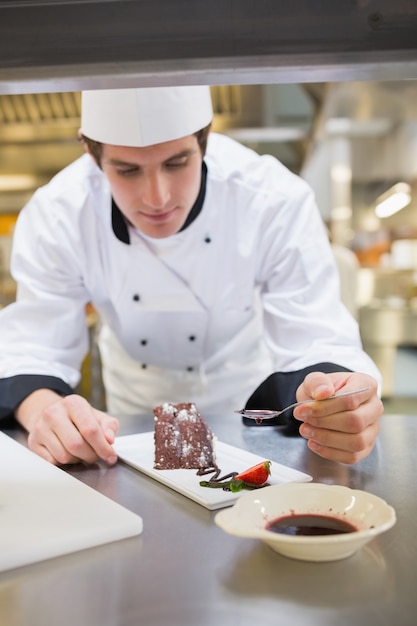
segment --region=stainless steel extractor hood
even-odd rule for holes
[[[417,78],[417,4],[414,0],[258,0],[102,0],[0,0],[0,93],[75,91],[84,88],[124,86],[139,82],[144,85],[200,83],[219,84],[254,84],[339,81],[372,79],[377,80]]]

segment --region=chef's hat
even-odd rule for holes
[[[179,86],[177,87],[137,88],[86,91],[82,91],[81,133],[90,139],[108,144],[133,147],[142,147],[185,137],[207,126],[212,121],[213,113],[209,86]]]

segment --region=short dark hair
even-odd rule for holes
[[[103,144],[100,142],[93,140],[81,133],[79,139],[87,146],[89,151],[94,158],[98,165],[101,167],[101,163]],[[205,127],[197,132],[193,133],[196,137],[203,157],[204,157],[206,151],[208,138],[211,128],[211,123]]]

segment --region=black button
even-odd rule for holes
[[[140,342],[141,345],[143,346],[147,345],[148,341],[146,339],[142,339]]]
[[[193,335],[191,335],[190,337],[189,335],[189,340],[191,341],[195,341],[196,339],[197,338]]]
[[[204,243],[209,243],[211,242],[211,238],[207,236],[204,240],[206,242]]]
[[[194,371],[194,368],[192,366],[188,366],[187,369],[188,372],[190,372]]]
[[[146,369],[147,368],[147,364],[143,363],[142,365],[142,369]]]
[[[139,294],[134,294],[133,296],[133,300],[137,302],[138,300],[139,302],[140,298]]]

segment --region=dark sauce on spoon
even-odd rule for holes
[[[347,521],[332,516],[311,514],[294,514],[292,515],[284,516],[274,520],[267,525],[265,529],[272,532],[295,536],[306,536],[333,535],[354,532],[358,530],[354,525]]]

